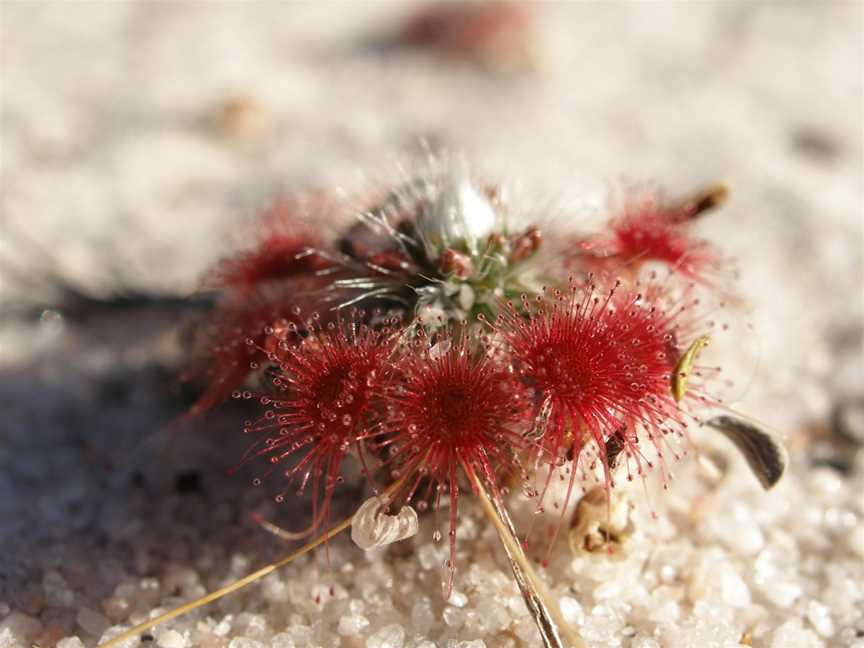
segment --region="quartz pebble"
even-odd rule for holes
[[[23,643],[29,643],[37,634],[42,628],[42,623],[37,619],[29,616],[17,611],[13,611],[0,621],[0,631],[8,631],[10,635],[19,639]]]
[[[411,624],[414,631],[425,634],[434,626],[436,619],[429,599],[425,597],[413,605],[411,611]]]
[[[54,607],[72,607],[75,602],[75,594],[69,587],[64,577],[59,572],[51,570],[44,574],[42,581],[45,598],[47,605]]]
[[[561,613],[565,621],[571,624],[577,625],[581,625],[584,623],[585,617],[582,607],[577,600],[568,596],[560,598],[558,602]]]
[[[270,643],[270,648],[296,648],[297,645],[292,637],[287,633],[278,633],[271,638]]]
[[[62,639],[57,643],[56,648],[85,648],[84,644],[79,637],[74,636]]]
[[[807,605],[807,618],[818,634],[824,637],[831,637],[834,633],[834,626],[829,608],[820,602],[813,600]]]
[[[235,637],[228,643],[228,648],[266,648],[266,644],[250,638],[244,637]]]
[[[186,648],[187,642],[184,636],[179,632],[172,629],[164,630],[157,635],[157,643],[160,648]]]
[[[447,601],[448,604],[453,606],[459,608],[465,607],[468,601],[467,597],[464,593],[454,590]]]
[[[117,622],[127,617],[130,608],[129,601],[124,598],[116,596],[112,596],[102,601],[102,610],[112,622]]]
[[[655,639],[641,635],[637,635],[631,640],[630,644],[630,648],[661,648],[660,643]]]
[[[340,617],[337,629],[338,634],[344,636],[353,636],[359,634],[363,629],[369,625],[369,621],[365,616],[359,615],[345,615]]]
[[[790,648],[794,646],[796,648],[823,648],[824,644],[815,633],[811,630],[803,628],[800,620],[790,620],[777,628],[772,634],[769,648]]]
[[[104,631],[112,624],[109,619],[84,606],[78,612],[76,619],[79,626],[88,634],[96,636],[101,636]]]
[[[400,624],[391,624],[382,628],[369,637],[366,642],[366,648],[403,648],[405,637],[405,630]]]
[[[444,608],[443,617],[444,623],[455,630],[461,628],[465,622],[466,618],[466,612],[461,608],[450,606]]]
[[[312,628],[308,626],[297,624],[285,630],[284,635],[289,638],[298,646],[304,646],[313,642],[314,634]]]

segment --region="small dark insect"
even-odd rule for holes
[[[614,470],[617,465],[619,456],[625,445],[624,435],[626,432],[626,428],[621,428],[610,436],[606,442],[605,447],[606,460],[607,460],[610,470]]]

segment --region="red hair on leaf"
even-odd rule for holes
[[[237,290],[241,295],[253,292],[267,282],[334,271],[339,264],[326,250],[320,235],[320,228],[315,229],[310,221],[309,211],[314,211],[317,220],[332,208],[324,197],[314,194],[309,200],[302,202],[298,199],[283,199],[262,213],[259,218],[263,229],[259,242],[254,248],[235,255],[221,262],[211,276],[209,283],[217,288]]]
[[[716,248],[707,241],[694,236],[691,229],[694,220],[699,214],[720,204],[723,199],[720,189],[715,188],[713,193],[707,191],[692,199],[676,204],[665,204],[658,194],[646,191],[636,196],[627,197],[619,214],[609,220],[603,233],[578,243],[584,253],[576,258],[576,268],[581,270],[583,265],[596,272],[618,273],[630,271],[634,276],[640,267],[649,262],[660,263],[683,278],[708,286],[714,286],[718,279],[734,278],[734,272]]]
[[[201,334],[199,343],[203,348],[199,351],[201,358],[195,367],[184,376],[184,380],[200,380],[204,385],[204,391],[189,411],[190,416],[200,415],[220,405],[228,399],[233,391],[243,386],[255,367],[266,361],[267,352],[275,343],[264,331],[279,321],[291,321],[298,325],[303,323],[297,314],[301,308],[308,305],[320,282],[313,280],[296,280],[268,290],[261,289],[243,297],[232,295],[222,301],[217,307],[212,321]],[[327,311],[327,318],[333,318],[335,314]]]
[[[360,322],[365,315],[355,313],[349,318],[321,326],[317,314],[304,325],[305,338],[298,344],[289,339],[301,332],[293,321],[280,322],[265,331],[271,340],[276,340],[276,346],[267,351],[267,358],[273,365],[272,394],[258,396],[266,411],[258,420],[245,422],[244,433],[264,436],[249,447],[242,464],[261,456],[268,456],[271,465],[264,476],[281,470],[285,479],[296,484],[298,496],[311,486],[313,497],[313,513],[310,527],[297,536],[311,534],[326,526],[333,492],[341,478],[342,462],[352,449],[357,450],[361,460],[360,445],[375,434],[376,428],[373,400],[387,374],[396,339],[389,325],[373,330]],[[281,502],[285,496],[284,490],[276,499]]]
[[[521,433],[528,415],[528,398],[525,388],[482,338],[463,332],[445,331],[430,339],[418,326],[418,336],[406,345],[396,364],[392,380],[383,394],[384,418],[382,422],[383,439],[378,446],[387,449],[387,463],[395,479],[413,475],[406,482],[406,501],[411,501],[420,490],[418,506],[422,511],[430,500],[437,511],[442,495],[450,493],[449,530],[450,558],[447,563],[446,597],[452,590],[455,570],[456,532],[461,473],[468,468],[493,487],[493,496],[500,497],[497,485],[500,476],[512,463],[515,451],[524,445]]]
[[[682,331],[679,320],[689,307],[664,305],[658,286],[645,286],[646,297],[635,288],[622,288],[619,280],[607,288],[598,287],[590,276],[587,286],[572,284],[568,292],[538,297],[533,306],[526,297],[520,309],[510,302],[493,325],[510,347],[517,374],[535,388],[539,405],[535,428],[542,437],[542,453],[537,460],[549,461],[551,468],[541,492],[541,503],[556,470],[573,460],[563,510],[572,494],[577,470],[586,460],[587,448],[591,446],[602,464],[607,494],[614,485],[613,470],[619,453],[626,458],[628,481],[633,479],[632,463],[641,477],[654,465],[640,445],[645,438],[650,442],[662,467],[665,449],[670,449],[675,459],[679,458],[677,446],[670,444],[669,436],[684,437],[688,422],[673,395],[672,382],[681,353]],[[700,393],[697,389],[688,393],[688,398],[708,399]],[[664,483],[669,478],[664,468]]]

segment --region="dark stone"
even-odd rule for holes
[[[178,494],[185,495],[200,493],[202,490],[202,486],[200,473],[196,471],[188,471],[179,473],[175,477],[175,490]]]

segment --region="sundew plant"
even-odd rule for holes
[[[242,426],[250,447],[237,464],[259,466],[255,483],[268,479],[280,484],[277,502],[306,493],[312,502],[306,527],[276,530],[283,538],[308,542],[294,553],[224,588],[133,628],[103,645],[111,646],[152,626],[239,589],[351,527],[352,539],[365,549],[415,535],[420,515],[444,515],[449,555],[442,572],[443,597],[453,591],[460,503],[475,496],[501,539],[516,580],[546,646],[583,646],[583,641],[565,621],[523,551],[528,530],[516,528],[507,510],[510,491],[529,497],[537,511],[558,511],[546,552],[552,551],[569,505],[583,496],[591,483],[605,495],[607,517],[616,484],[655,475],[666,485],[673,464],[694,447],[689,430],[708,422],[737,444],[766,489],[778,480],[784,465],[783,449],[762,429],[730,414],[717,393],[724,380],[721,368],[699,360],[703,350],[720,328],[715,306],[734,297],[734,266],[717,248],[693,234],[693,223],[723,202],[725,189],[717,186],[686,200],[672,201],[646,190],[627,197],[599,232],[546,230],[509,206],[501,186],[483,181],[453,161],[437,161],[402,185],[372,198],[355,219],[327,234],[321,224],[337,221],[335,202],[326,196],[284,200],[262,215],[258,245],[221,262],[206,280],[221,296],[208,320],[199,360],[192,372],[206,385],[191,414],[205,413],[230,398],[254,401],[259,412]],[[346,464],[354,461],[372,496],[347,520],[333,520],[331,504],[346,476]]]

